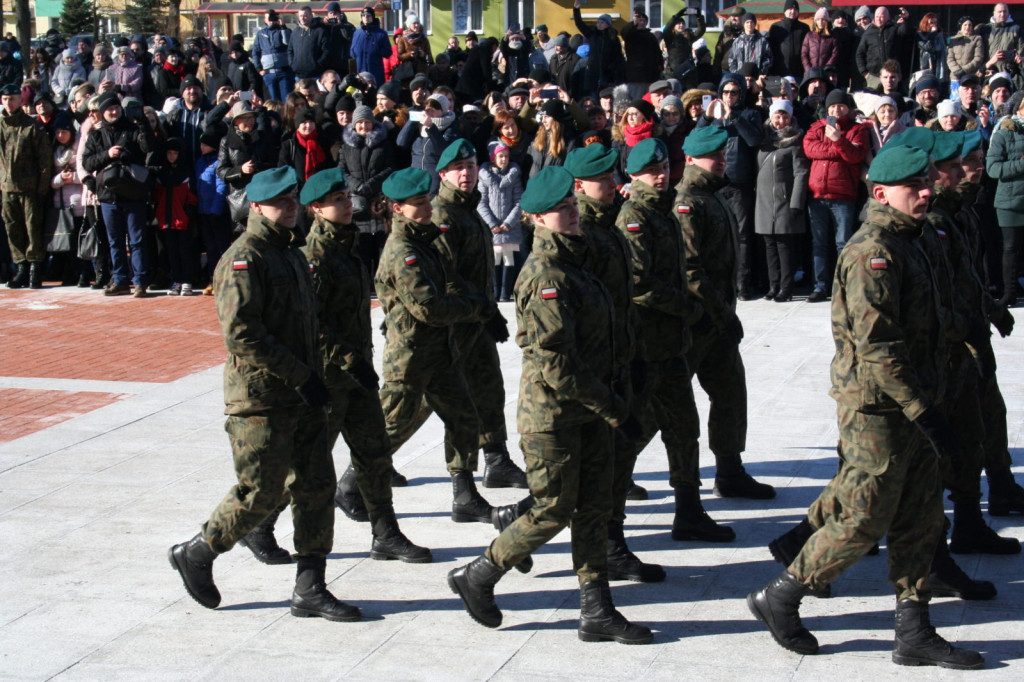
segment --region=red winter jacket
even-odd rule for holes
[[[167,229],[184,230],[189,228],[190,222],[186,207],[190,205],[194,206],[198,204],[198,200],[191,190],[187,180],[179,184],[168,186],[158,182],[155,189],[156,201],[155,217],[157,225],[160,229]]]
[[[806,156],[811,162],[809,185],[813,198],[852,201],[857,199],[862,165],[870,148],[869,132],[866,127],[848,117],[837,122],[842,135],[837,143],[825,137],[824,130],[827,121],[822,118],[811,125],[803,140],[803,148]]]

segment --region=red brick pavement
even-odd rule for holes
[[[62,391],[10,389],[0,389],[0,443],[11,441],[115,402],[127,396],[127,394],[72,392]]]

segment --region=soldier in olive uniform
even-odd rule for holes
[[[213,559],[230,549],[278,507],[286,492],[290,496],[298,570],[290,611],[298,617],[317,616],[336,621],[358,621],[360,609],[337,600],[325,587],[326,557],[333,545],[335,472],[327,440],[327,410],[331,397],[323,382],[315,295],[307,261],[297,247],[303,242],[295,231],[299,207],[296,195],[298,180],[293,168],[284,167],[255,174],[247,189],[251,207],[247,229],[220,259],[214,276],[217,313],[229,354],[225,368],[226,429],[230,437],[238,481],[203,526],[201,532],[187,542],[173,546],[168,553],[171,565],[180,573],[189,594],[206,608],[217,608],[221,598],[212,576]]]
[[[709,443],[717,464],[714,492],[718,496],[770,499],[776,495],[773,487],[756,481],[745,470],[740,457],[746,444],[747,406],[745,370],[739,350],[743,328],[736,311],[737,230],[733,213],[719,190],[727,184],[725,154],[728,135],[723,129],[711,126],[692,131],[683,145],[686,162],[683,177],[676,187],[675,215],[682,231],[689,290],[702,306],[705,314],[691,327],[692,342],[686,354],[687,365],[709,397],[710,409],[708,421]],[[687,429],[688,450],[698,449],[699,421],[696,429]]]
[[[310,265],[317,300],[321,350],[324,360],[325,381],[331,394],[331,407],[328,425],[328,444],[331,451],[341,434],[350,449],[353,472],[361,505],[366,511],[372,532],[371,559],[397,559],[412,563],[432,562],[431,550],[412,544],[399,529],[392,501],[390,447],[378,393],[378,378],[373,368],[370,314],[370,277],[355,245],[358,230],[352,222],[352,204],[347,183],[342,170],[335,168],[313,174],[302,188],[300,201],[312,209],[314,222],[302,250]],[[343,497],[340,482],[336,500]],[[348,513],[343,499],[340,508]]]
[[[984,661],[978,653],[951,647],[929,624],[927,580],[934,548],[942,532],[942,506],[937,455],[947,457],[957,448],[956,437],[938,406],[945,367],[940,347],[947,329],[937,290],[936,270],[919,245],[931,190],[928,153],[903,145],[888,145],[874,158],[868,177],[874,184],[866,220],[839,256],[833,288],[832,324],[836,353],[831,365],[832,395],[838,404],[840,470],[815,501],[825,520],[786,570],[747,598],[748,607],[784,648],[806,655],[818,651],[817,639],[801,625],[798,605],[808,590],[824,588],[863,556],[882,536],[888,534],[890,577],[897,596],[893,662],[903,665],[934,665],[962,669],[982,668]]]
[[[2,194],[2,215],[6,227],[11,255],[17,269],[15,276],[7,283],[9,288],[16,289],[28,286],[34,289],[41,288],[44,263],[47,255],[43,232],[44,200],[49,194],[53,158],[50,139],[42,125],[24,111],[20,85],[7,84],[0,91],[0,101],[3,107],[0,113],[0,190]]]
[[[455,324],[453,331],[459,359],[479,421],[479,441],[484,453],[485,464],[482,485],[489,488],[527,488],[525,475],[511,460],[506,446],[507,436],[504,412],[505,395],[503,379],[496,344],[507,341],[509,334],[506,322],[494,303],[493,283],[494,271],[489,264],[493,258],[492,234],[475,209],[479,203],[477,153],[471,142],[461,138],[452,142],[439,157],[437,168],[441,181],[439,192],[433,201],[434,221],[441,233],[432,243],[440,253],[449,272],[456,273],[468,291],[484,296],[492,306],[493,316],[483,322],[472,320]],[[396,448],[406,441],[426,420],[433,411],[425,400],[417,415],[397,437]]]
[[[382,190],[391,202],[393,214],[392,230],[383,250],[375,281],[378,296],[386,316],[386,343],[384,351],[384,382],[380,395],[392,452],[410,436],[409,424],[414,423],[424,399],[445,424],[445,459],[453,484],[452,521],[491,523],[491,507],[477,491],[473,479],[478,447],[478,419],[460,366],[453,331],[454,324],[464,322],[482,323],[494,315],[494,304],[481,291],[470,291],[457,274],[449,271],[434,244],[441,231],[432,220],[433,210],[429,197],[431,175],[422,169],[408,168],[389,175]]]
[[[524,350],[518,409],[518,425],[534,506],[502,531],[480,558],[447,574],[449,587],[460,596],[470,616],[487,627],[499,627],[503,616],[494,601],[493,588],[503,575],[571,523],[573,564],[581,588],[581,614],[578,635],[582,641],[612,640],[636,644],[652,642],[650,629],[628,622],[613,606],[607,578],[606,532],[611,509],[612,457],[611,428],[621,427],[629,439],[636,439],[640,428],[636,418],[629,415],[627,402],[612,389],[614,308],[606,287],[586,268],[593,257],[589,241],[580,235],[573,175],[561,166],[544,168],[529,183],[522,197],[522,209],[531,215],[536,229],[532,251],[515,286],[518,329],[515,342]]]

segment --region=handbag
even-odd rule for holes
[[[396,66],[393,71],[392,74],[393,79],[402,82],[410,81],[416,76],[415,67],[412,61],[405,61]]]
[[[72,239],[75,227],[73,215],[70,207],[64,206],[63,193],[61,190],[61,207],[50,207],[46,214],[46,219],[44,230],[48,253],[68,253],[72,251]]]
[[[133,164],[115,163],[108,166],[101,171],[100,181],[103,187],[112,191],[118,198],[130,201],[147,201],[150,197],[150,183],[151,175],[148,168],[140,164]]]
[[[227,198],[231,220],[236,223],[246,225],[249,212],[249,201],[248,203],[246,188],[234,188],[228,193]]]
[[[84,260],[93,260],[98,258],[100,250],[100,244],[95,224],[91,224],[80,232],[78,241],[77,254],[78,258]]]

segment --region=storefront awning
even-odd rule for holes
[[[63,0],[35,0],[35,17],[59,18],[63,7]]]
[[[194,12],[198,14],[261,14],[272,9],[284,14],[296,14],[301,7],[310,6],[314,14],[326,14],[326,6],[330,3],[325,1],[312,2],[314,3],[298,2],[213,2],[201,3]],[[382,3],[364,0],[337,0],[343,12],[360,12],[365,6],[374,6]]]

